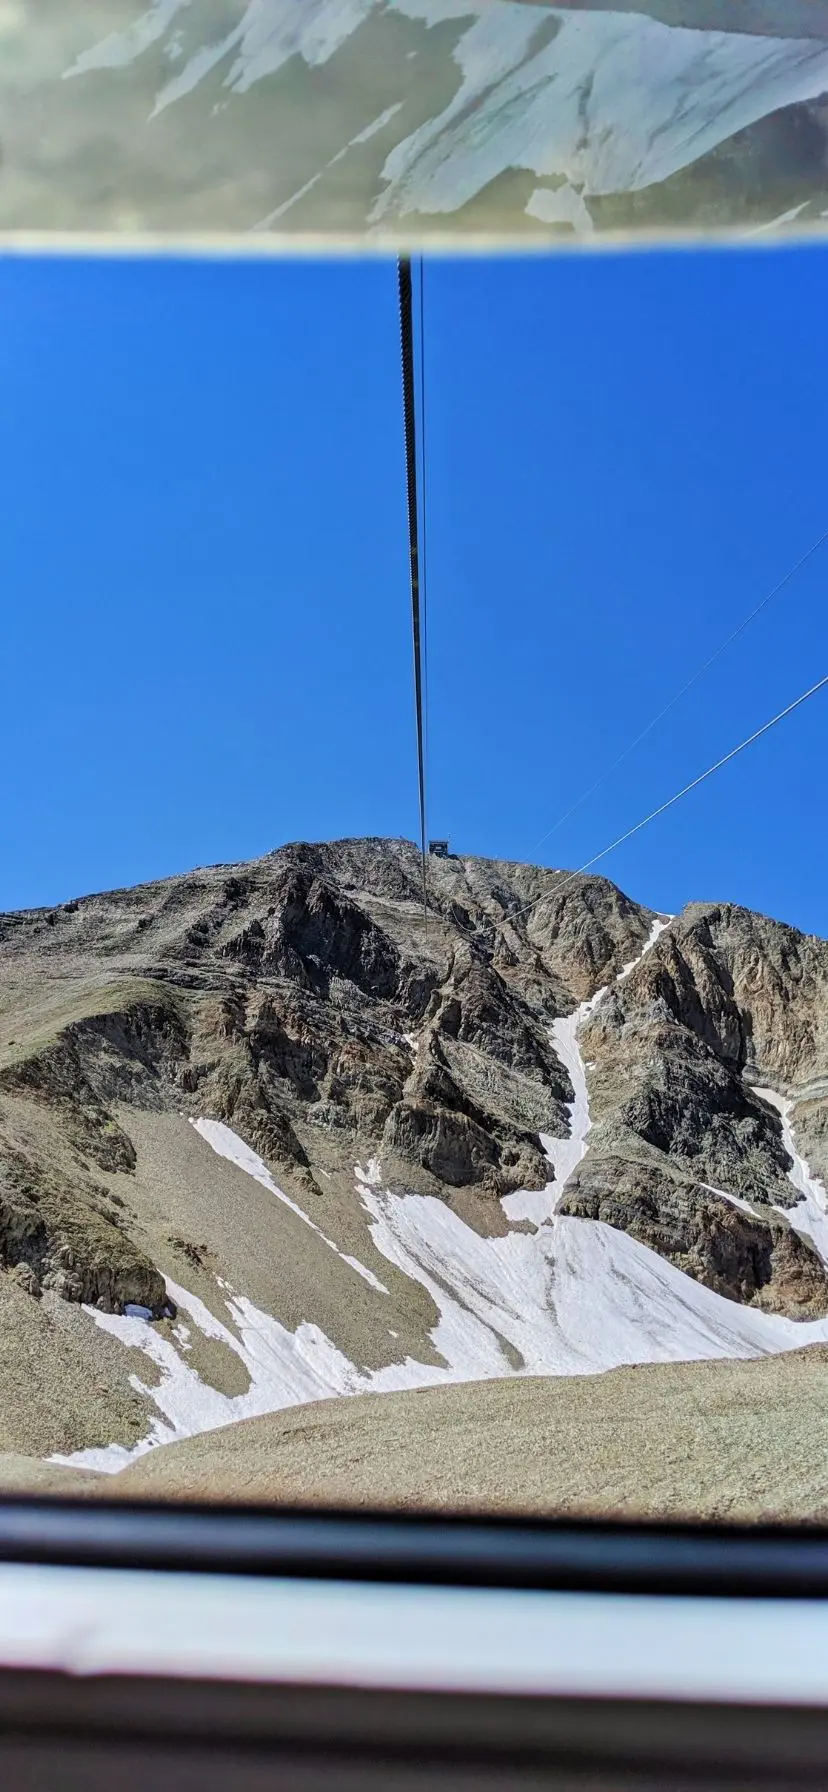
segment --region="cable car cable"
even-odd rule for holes
[[[553,890],[508,914],[508,920],[529,912],[543,902],[552,899],[570,884],[676,804],[828,685],[828,673],[820,680],[694,779],[588,860]]]
[[[416,721],[423,907],[427,916],[427,860],[423,658],[422,645],[422,616],[420,586],[415,373],[411,260],[401,255],[398,259],[398,279],[406,465],[410,576]]]
[[[421,593],[423,668],[423,720],[426,791],[430,788],[429,734],[430,711],[429,698],[428,568],[428,503],[426,385],[426,342],[425,319],[424,258],[421,253],[419,260],[419,350],[420,372],[420,509],[422,521]]]
[[[612,774],[648,736],[729,647],[736,641],[805,564],[828,539],[827,529],[789,569],[773,588],[728,636],[635,738],[631,741],[594,782],[540,839],[533,850],[536,851],[560,829],[606,781]]]

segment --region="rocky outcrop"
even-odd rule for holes
[[[664,932],[628,978],[610,990],[582,1033],[583,1052],[593,1065],[591,1081],[594,1127],[587,1156],[568,1185],[561,1210],[619,1224],[722,1293],[789,1311],[824,1312],[824,1273],[809,1244],[784,1224],[777,1210],[792,1209],[798,1200],[778,1113],[755,1093],[753,1085],[769,1085],[794,1094],[828,1063],[828,944],[734,905],[691,906]],[[811,1102],[807,1130],[810,1140],[822,1133],[825,1109]],[[716,1191],[750,1202],[754,1212],[745,1214]]]
[[[163,1277],[122,1228],[119,1212],[106,1188],[79,1172],[67,1177],[50,1164],[28,1159],[0,1135],[0,1265],[14,1272],[22,1287],[33,1296],[50,1289],[69,1301],[88,1302],[107,1312],[120,1312],[129,1303],[138,1303],[159,1318],[169,1307]]]
[[[164,1092],[171,1093],[188,1050],[186,1025],[171,1003],[133,1001],[126,990],[122,1007],[92,1015],[62,1029],[57,1038],[38,1049],[25,1051],[0,1070],[0,1093],[25,1095],[60,1117],[66,1135],[82,1157],[104,1170],[132,1169],[135,1159],[131,1141],[106,1104],[125,1102],[138,1106],[163,1106]]]
[[[637,1153],[632,1141],[624,1155],[594,1146],[569,1183],[559,1211],[601,1221],[625,1231],[669,1259],[675,1266],[724,1296],[802,1318],[821,1316],[828,1308],[825,1272],[813,1249],[772,1209],[763,1215],[747,1213],[698,1182],[672,1173],[669,1163]]]

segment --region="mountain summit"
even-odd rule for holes
[[[574,1375],[637,1362],[768,1355],[828,1339],[828,1222],[820,1176],[828,1171],[828,943],[731,904],[694,904],[672,919],[642,908],[605,879],[473,858],[430,859],[427,915],[423,912],[418,851],[410,842],[372,839],[286,846],[251,864],[222,866],[0,919],[0,1331],[9,1372],[0,1407],[0,1449],[114,1471],[151,1446],[318,1398],[523,1374]]]

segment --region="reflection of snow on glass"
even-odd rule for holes
[[[529,7],[514,0],[389,0],[387,9],[424,28],[428,37],[434,26],[455,21],[461,32],[449,54],[456,68],[454,97],[389,150],[371,215],[375,223],[408,213],[437,214],[455,212],[510,168],[560,181],[559,186],[536,188],[523,204],[530,217],[585,233],[592,229],[589,196],[637,191],[667,179],[739,131],[780,108],[817,97],[828,89],[828,44],[824,40],[672,26],[638,12]],[[311,68],[327,63],[356,31],[384,9],[377,0],[250,0],[231,29],[184,52],[180,16],[186,11],[190,41],[198,23],[186,0],[157,0],[130,26],[84,49],[66,73],[71,76],[131,65],[164,39],[165,55],[182,63],[175,75],[154,94],[154,115],[174,105],[219,71],[225,89],[240,96],[297,57]],[[274,215],[281,216],[356,138],[350,137]],[[377,85],[372,99],[401,104]]]

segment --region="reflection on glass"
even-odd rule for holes
[[[821,230],[827,209],[828,14],[819,0],[654,0],[624,7],[503,0],[341,0],[120,0],[7,0],[0,13],[0,99],[3,123],[0,229],[19,232],[189,233],[296,234],[421,238],[488,235],[539,241],[654,232]]]

